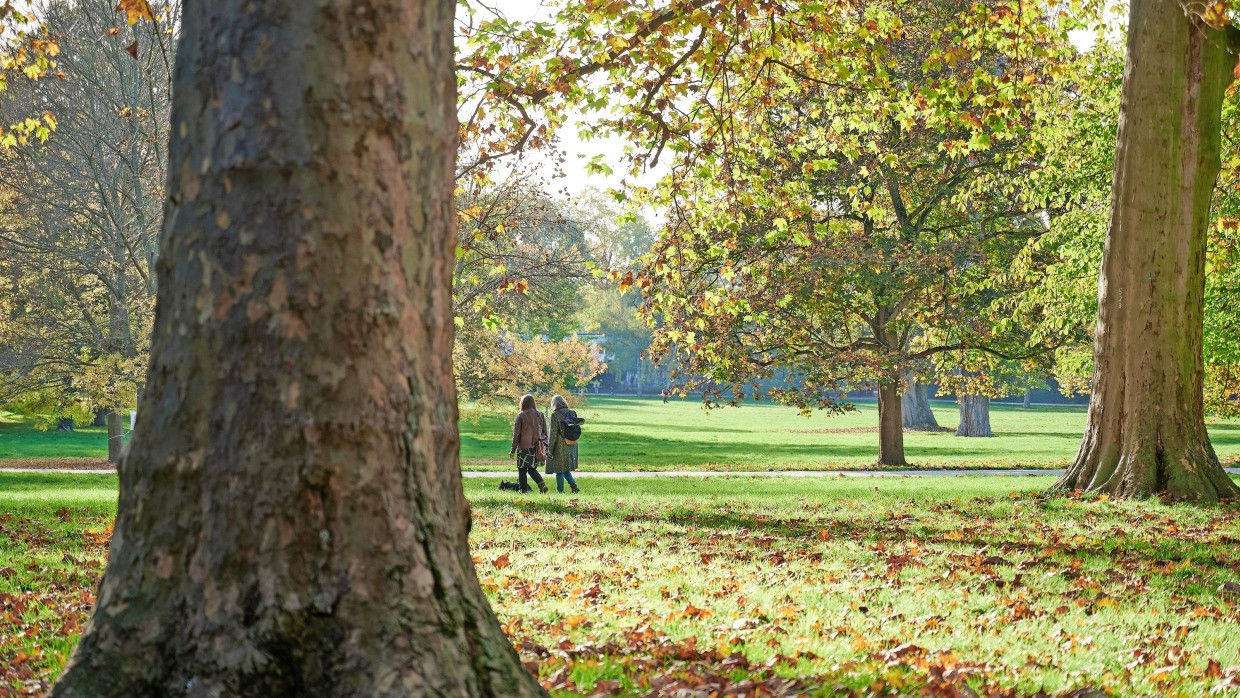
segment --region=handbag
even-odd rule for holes
[[[547,458],[547,448],[545,443],[540,439],[536,442],[535,451],[535,460],[539,462],[545,461]]]

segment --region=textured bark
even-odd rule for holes
[[[116,411],[109,410],[107,414],[107,432],[108,460],[113,463],[119,462],[123,451],[124,439],[123,426],[121,416]]]
[[[468,507],[461,488],[452,350],[450,274],[456,239],[452,197],[456,128],[452,44],[454,0],[270,0],[259,2],[186,1],[177,64],[166,218],[158,266],[159,287],[150,372],[143,395],[144,421],[120,467],[119,513],[95,613],[53,696],[530,696],[542,693],[506,639],[485,600],[468,553]]]
[[[940,428],[935,417],[928,400],[926,386],[917,382],[916,378],[912,373],[908,373],[905,377],[908,386],[901,399],[902,424],[905,429],[935,431]]]
[[[901,412],[901,394],[899,388],[899,380],[880,385],[878,392],[879,432],[879,455],[878,464],[883,465],[906,465],[903,444],[903,432]]]
[[[75,425],[73,418],[59,418],[57,424],[57,431],[73,432]]]
[[[1022,405],[1023,408],[1027,409],[1031,407],[1031,402],[1032,390],[1027,390],[1023,396]]]
[[[965,394],[959,396],[959,423],[955,435],[966,437],[992,437],[992,432],[989,417],[989,408],[990,398],[986,396]]]
[[[1130,5],[1127,54],[1113,184],[1111,217],[1100,276],[1094,371],[1087,427],[1078,455],[1056,487],[1099,490],[1118,496],[1160,495],[1175,499],[1211,502],[1240,494],[1219,463],[1205,430],[1202,398],[1202,357],[1204,258],[1211,195],[1219,169],[1221,103],[1237,58],[1227,50],[1230,36],[1208,27],[1173,0],[1133,0]]]

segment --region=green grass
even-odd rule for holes
[[[858,403],[856,412],[831,417],[820,413],[806,419],[793,409],[760,402],[706,412],[698,402],[677,400],[664,404],[657,398],[592,397],[577,410],[587,421],[581,447],[581,462],[584,470],[652,470],[685,469],[721,470],[852,469],[873,467],[877,456],[877,412],[874,403]],[[916,466],[963,468],[1010,467],[1063,467],[1077,451],[1084,426],[1084,407],[1034,407],[994,404],[991,415],[994,438],[959,438],[950,432],[905,432],[905,447],[909,462]],[[106,429],[84,428],[71,433],[35,430],[13,415],[0,413],[0,460],[90,458],[106,458]],[[508,470],[514,468],[507,454],[511,438],[511,415],[479,414],[467,407],[461,422],[461,456],[465,469]],[[1211,438],[1220,457],[1230,462],[1240,458],[1240,422],[1211,423]],[[954,402],[936,401],[933,406],[941,427],[954,430],[959,418]]]
[[[481,581],[512,641],[557,697],[587,694],[646,695],[660,685],[664,696],[688,686],[726,692],[733,681],[784,687],[798,695],[955,695],[964,682],[983,695],[1027,695],[1093,686],[1115,696],[1202,696],[1227,679],[1227,668],[1240,663],[1240,596],[1219,586],[1240,581],[1240,505],[1216,508],[1041,496],[1049,477],[942,478],[753,478],[591,479],[586,474],[578,497],[502,494],[491,479],[467,479],[465,487],[473,508],[472,550]],[[54,676],[81,626],[104,552],[102,541],[115,506],[115,476],[0,473],[0,570],[0,644],[0,693]]]
[[[107,427],[77,427],[72,433],[54,430],[43,431],[33,427],[20,415],[0,411],[0,461],[14,459],[101,459],[107,457]],[[128,416],[124,421],[128,430]]]
[[[75,475],[31,473],[0,474],[0,696],[25,694],[23,688],[39,693],[39,682],[60,670],[90,614],[94,601],[94,589],[106,558],[107,544],[116,508],[117,484],[116,476],[91,474]]]
[[[795,409],[763,403],[747,403],[741,407],[704,411],[699,402],[674,400],[664,405],[658,398],[592,397],[576,411],[587,420],[579,452],[584,470],[725,469],[843,469],[872,467],[877,459],[877,409],[874,403],[857,403],[857,411],[833,417],[818,413],[809,418],[799,416]],[[1085,407],[1024,407],[994,403],[990,414],[994,438],[961,438],[950,432],[905,432],[906,458],[915,465],[937,467],[1062,467],[1076,454],[1085,425]],[[510,415],[466,417],[461,423],[461,459],[469,469],[512,469],[507,454],[511,439]],[[1211,424],[1210,435],[1221,458],[1240,457],[1240,422]],[[936,401],[932,404],[940,427],[956,429],[959,414],[954,402]]]

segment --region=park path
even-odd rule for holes
[[[839,471],[673,471],[579,472],[577,477],[598,478],[708,477],[885,477],[945,477],[978,476],[1057,476],[1063,475],[1064,469],[918,469],[914,470],[861,470]],[[58,469],[0,468],[2,473],[78,473],[115,474],[115,469]],[[494,471],[461,471],[464,477],[477,478],[514,477],[516,473],[508,470]],[[1231,475],[1240,475],[1240,467],[1224,468]]]

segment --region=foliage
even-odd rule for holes
[[[1240,416],[1240,287],[1240,88],[1233,84],[1223,108],[1223,128],[1222,167],[1213,203],[1213,223],[1208,240],[1203,348],[1205,359],[1205,399],[1207,412],[1226,417]]]
[[[459,237],[453,283],[454,310],[458,325],[477,323],[489,328],[502,328],[525,334],[546,334],[557,339],[572,333],[577,310],[577,286],[591,276],[586,265],[588,254],[585,233],[565,205],[545,194],[546,184],[524,169],[494,183],[490,178],[458,182]]]
[[[522,394],[529,393],[550,399],[550,395],[580,390],[606,368],[597,345],[578,339],[575,335],[557,340],[535,337],[528,340],[507,331],[468,326],[459,329],[454,348],[454,362],[461,399],[474,401],[488,408],[506,410],[516,404]]]
[[[65,78],[64,73],[57,70],[56,58],[62,48],[51,30],[37,18],[36,3],[31,0],[8,0],[0,6],[0,98],[9,89],[11,79],[15,77],[30,81],[38,81],[54,70],[56,77]],[[29,104],[23,104],[20,112],[0,121],[0,153],[31,142],[45,142],[58,125],[57,117],[50,109],[40,113]]]
[[[1201,695],[1234,691],[1237,685],[1235,625],[1240,619],[1233,539],[1240,531],[1240,510],[1234,505],[1207,509],[1091,498],[1038,496],[1046,478],[972,478],[885,480],[879,493],[873,479],[782,479],[682,479],[631,481],[584,480],[582,497],[521,498],[496,491],[493,479],[465,482],[473,513],[472,550],[483,586],[515,646],[555,696],[674,695],[685,689],[749,694],[760,684],[769,695],[1082,695],[1088,686],[1112,695]],[[0,640],[0,693],[41,692],[41,683],[58,673],[81,625],[105,552],[115,497],[114,476],[0,475]]]

